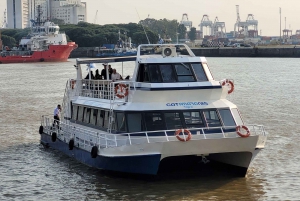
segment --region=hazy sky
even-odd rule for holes
[[[279,6],[282,10],[281,21],[282,30],[285,26],[285,16],[286,18],[286,28],[293,29],[293,35],[298,28],[300,31],[300,22],[299,18],[300,14],[300,0],[216,0],[144,0],[81,0],[87,2],[87,12],[88,22],[94,23],[97,9],[98,10],[96,22],[102,25],[104,24],[138,22],[139,18],[144,19],[150,15],[150,18],[159,19],[167,18],[171,20],[174,19],[181,21],[183,13],[187,13],[189,20],[193,21],[193,25],[198,30],[203,15],[205,14],[209,15],[210,20],[213,21],[217,15],[220,22],[226,22],[226,32],[233,31],[237,16],[236,13],[236,5],[239,5],[239,11],[242,22],[246,20],[248,14],[253,14],[256,20],[258,20],[258,31],[261,31],[263,36],[280,35],[280,23]],[[0,0],[0,19],[2,22],[3,16],[3,12],[6,7],[6,0]]]

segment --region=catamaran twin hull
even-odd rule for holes
[[[129,138],[121,135],[117,141],[121,140],[126,141],[123,146],[115,147],[113,141],[102,143],[98,144],[101,137],[97,140],[94,140],[98,137],[92,138],[82,138],[78,135],[71,138],[62,131],[58,130],[54,131],[48,130],[41,133],[41,143],[46,146],[59,150],[71,157],[73,157],[79,161],[90,166],[101,169],[121,172],[143,174],[156,175],[160,169],[162,164],[168,166],[171,170],[182,164],[182,160],[190,169],[195,169],[199,162],[219,162],[230,165],[235,166],[236,175],[245,176],[251,161],[264,146],[267,137],[262,135],[251,136],[244,138],[230,137],[236,135],[235,133],[197,134],[192,134],[192,139],[184,142],[178,141],[175,136],[153,137],[144,138],[138,137],[135,140],[132,135],[129,143]],[[101,147],[97,153],[93,156],[93,147]],[[141,143],[146,141],[148,143]]]

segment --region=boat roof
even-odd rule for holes
[[[139,62],[144,63],[146,60],[148,64],[149,63],[156,62],[154,63],[161,62],[177,62],[181,61],[181,62],[185,61],[194,62],[199,62],[199,58],[201,62],[206,62],[206,61],[205,57],[200,57],[196,57],[189,47],[185,44],[143,44],[138,46],[137,56],[112,57],[101,58],[91,59],[79,59],[79,58],[76,60],[77,64],[103,63],[110,63],[121,62],[134,61],[138,60]],[[165,55],[164,50],[169,48],[177,54],[171,56]],[[150,60],[153,59],[153,61]]]

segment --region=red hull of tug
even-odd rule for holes
[[[49,45],[49,49],[44,51],[33,51],[33,55],[23,56],[18,55],[10,56],[0,57],[0,64],[3,63],[3,64],[8,63],[15,63],[36,62],[62,62],[67,61],[72,50],[76,49],[77,45],[73,42],[68,42],[68,44],[66,45]]]

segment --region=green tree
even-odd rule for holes
[[[4,47],[5,46],[7,46],[11,48],[12,47],[16,46],[16,40],[12,37],[6,35],[2,35],[1,39],[2,39]]]
[[[196,28],[194,27],[193,26],[188,34],[189,38],[193,43],[195,41],[196,37]]]
[[[179,35],[178,36],[179,39],[185,39],[186,31],[187,30],[185,26],[182,24],[181,23],[178,27],[178,31],[177,29]]]
[[[55,24],[60,25],[64,25],[65,23],[66,22],[62,19],[53,18],[52,20],[51,18],[51,22],[53,22]]]

